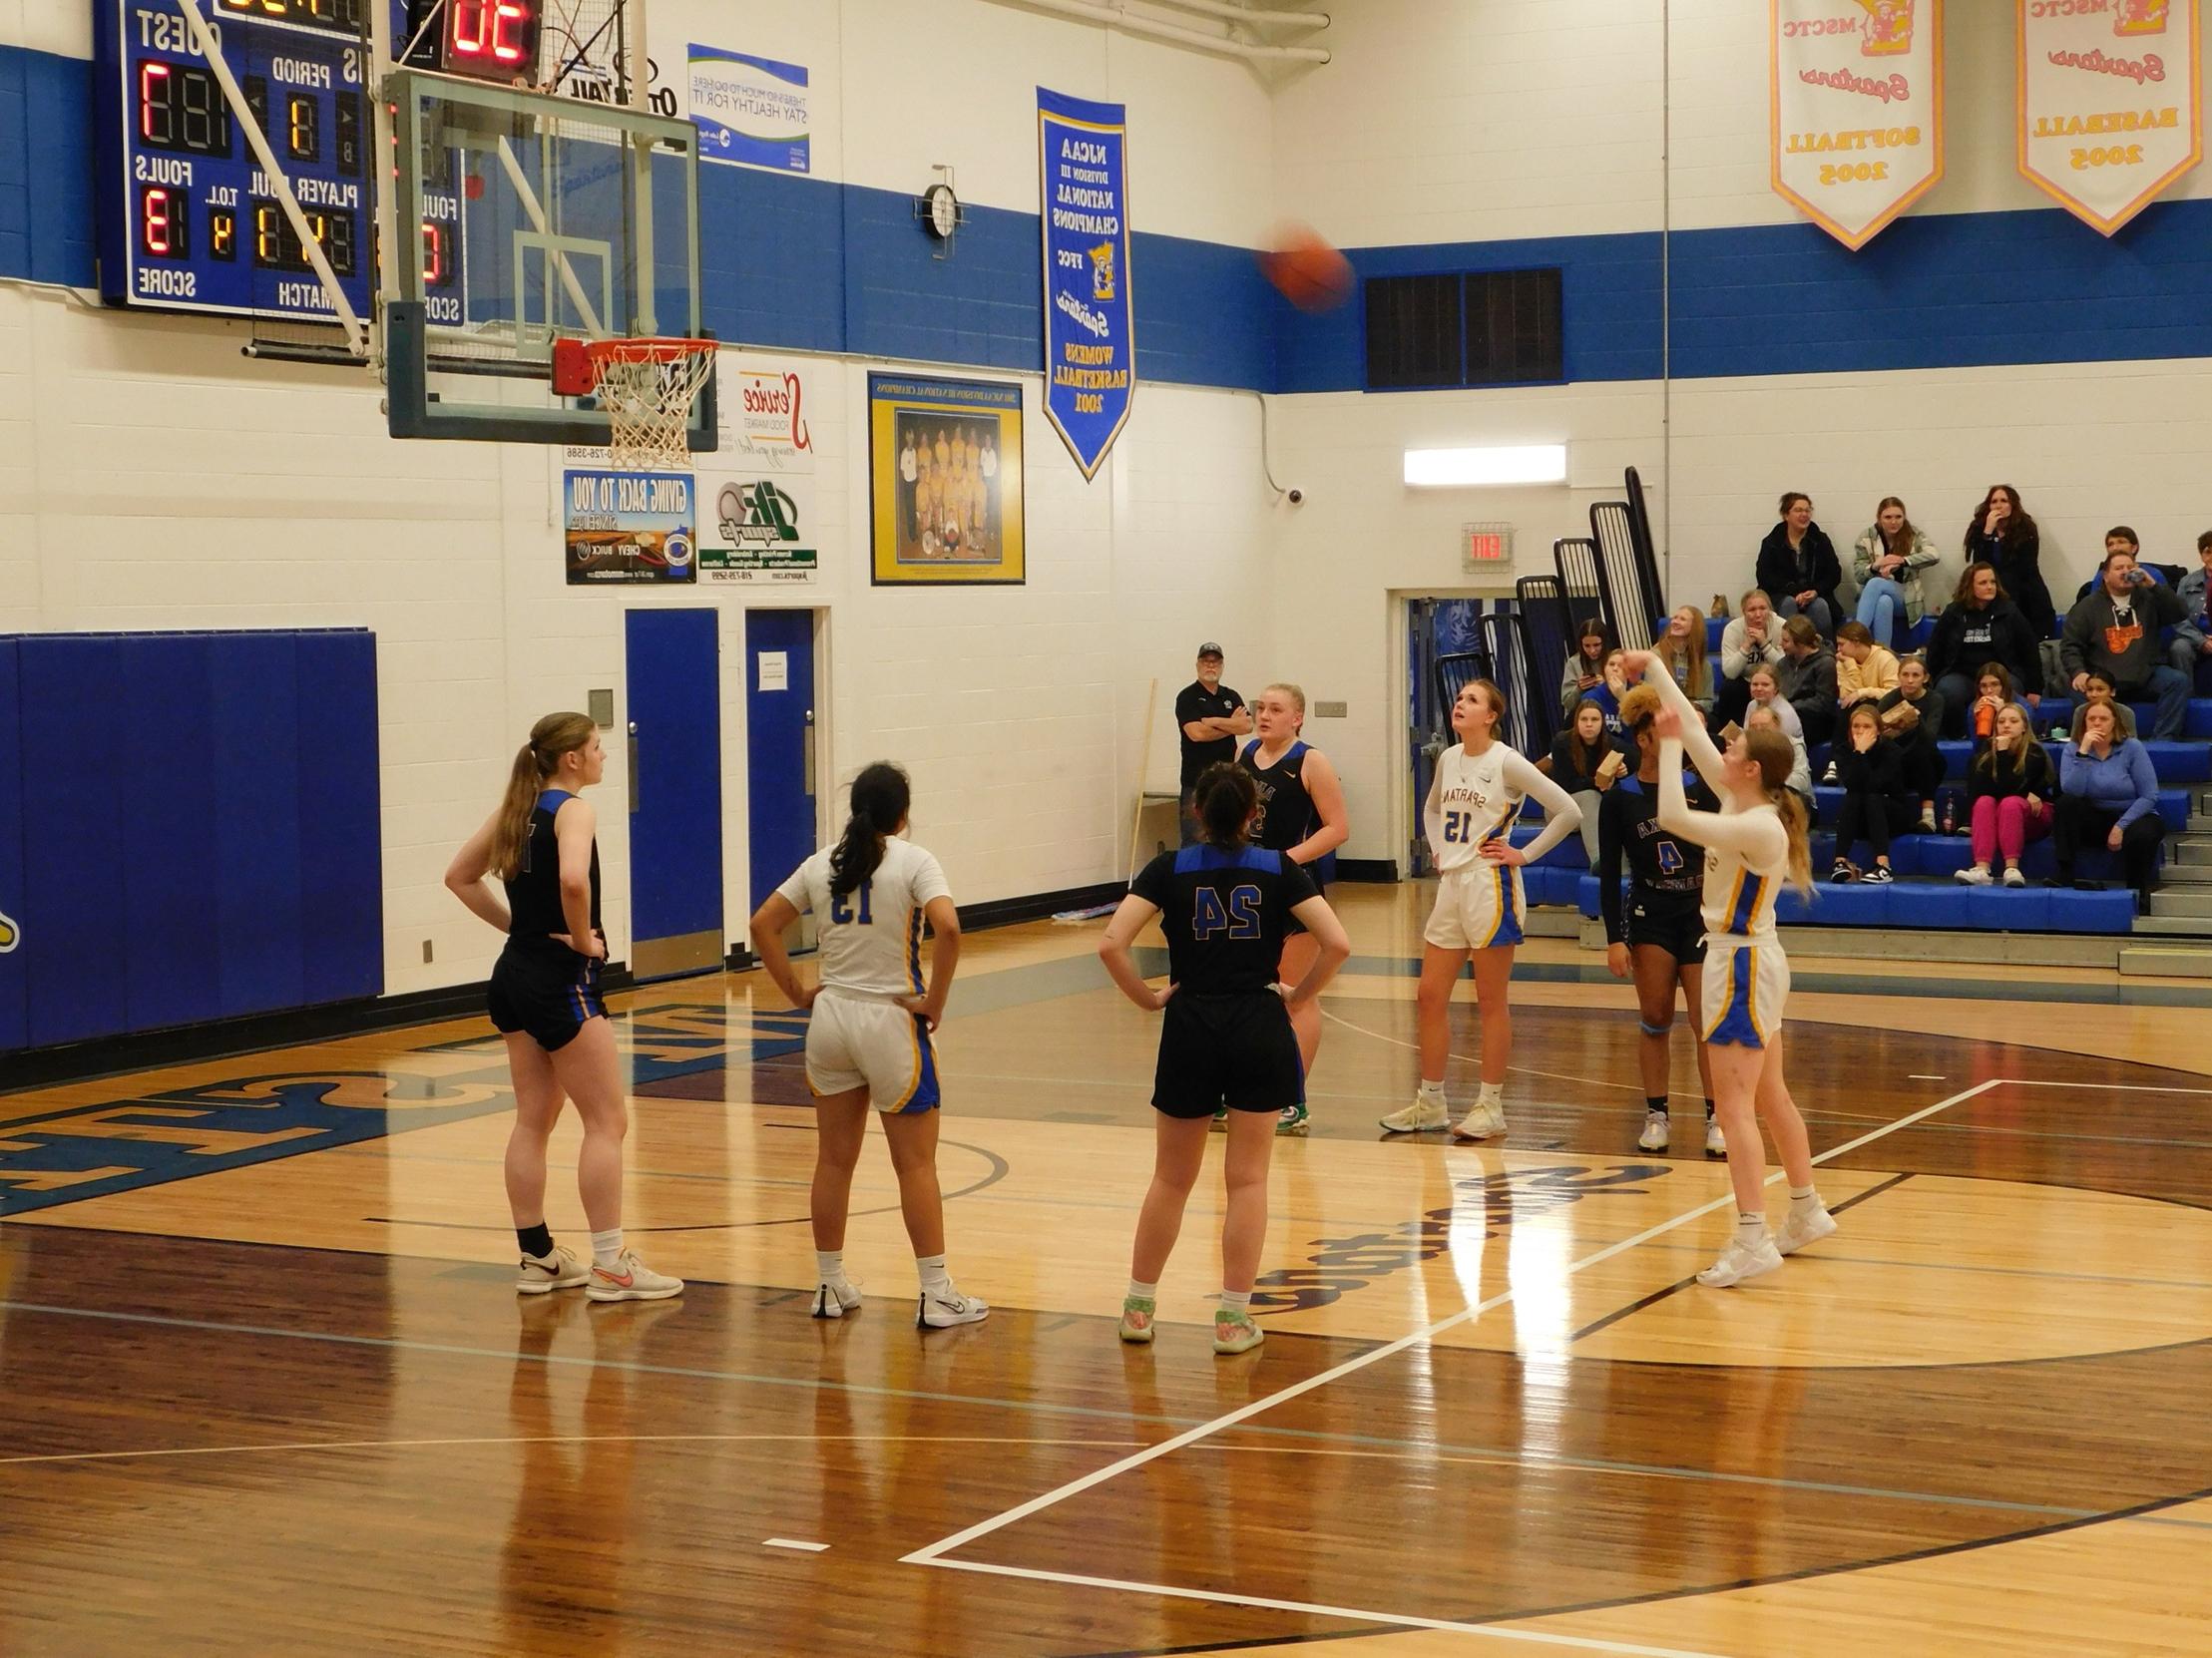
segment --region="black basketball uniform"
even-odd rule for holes
[[[1257,758],[1260,743],[1255,739],[1247,743],[1237,756],[1237,764],[1255,779],[1262,814],[1252,831],[1253,845],[1286,854],[1318,830],[1322,820],[1304,784],[1303,769],[1313,749],[1302,740],[1296,742],[1274,766],[1263,768]],[[1324,895],[1335,874],[1336,856],[1332,850],[1305,868],[1309,877]],[[1305,931],[1292,917],[1286,930],[1293,935]]]
[[[1275,851],[1254,847],[1226,851],[1203,845],[1160,854],[1139,873],[1129,891],[1159,908],[1175,992],[1164,1007],[1152,1104],[1177,1119],[1208,1117],[1221,1108],[1271,1114],[1303,1102],[1303,1066],[1286,1005],[1273,989],[1292,907],[1319,895],[1307,872]]]
[[[509,938],[490,979],[488,1006],[491,1019],[501,1034],[526,1033],[546,1051],[557,1051],[573,1040],[586,1021],[606,1014],[600,986],[602,960],[577,953],[553,936],[570,932],[562,902],[555,818],[560,807],[575,796],[561,790],[546,790],[534,805],[517,875],[503,883],[511,913]],[[595,838],[590,861],[590,921],[595,935],[601,931],[601,871]]]
[[[1607,942],[1664,949],[1678,964],[1703,962],[1701,909],[1705,848],[1661,828],[1656,819],[1657,793],[1631,774],[1616,781],[1604,794],[1599,804],[1599,897]],[[1700,782],[1691,792],[1694,804],[1710,806],[1709,797]],[[1625,916],[1621,878],[1624,859],[1629,877]]]

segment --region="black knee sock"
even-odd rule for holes
[[[1646,1096],[1646,1102],[1647,1112],[1663,1116],[1667,1114],[1669,1096],[1665,1095],[1658,1096]]]
[[[516,1234],[520,1248],[525,1255],[541,1259],[551,1254],[554,1248],[553,1237],[547,1225],[541,1221],[533,1227],[517,1229]]]

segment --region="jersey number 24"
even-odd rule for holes
[[[1196,888],[1192,931],[1194,939],[1203,941],[1223,932],[1231,940],[1256,940],[1261,936],[1260,919],[1261,892],[1255,885],[1240,885],[1229,892],[1225,908],[1220,894],[1211,887]]]

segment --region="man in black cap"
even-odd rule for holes
[[[1175,705],[1180,744],[1181,839],[1186,846],[1196,839],[1191,802],[1195,782],[1208,765],[1235,760],[1236,738],[1253,730],[1252,719],[1236,691],[1220,684],[1223,656],[1220,644],[1208,640],[1199,646],[1196,661],[1197,679],[1177,694]]]

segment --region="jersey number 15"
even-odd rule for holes
[[[1255,885],[1241,885],[1229,891],[1225,908],[1220,894],[1211,887],[1196,888],[1192,932],[1195,940],[1204,941],[1224,932],[1229,939],[1242,941],[1257,940],[1261,937],[1260,918],[1261,892]]]

